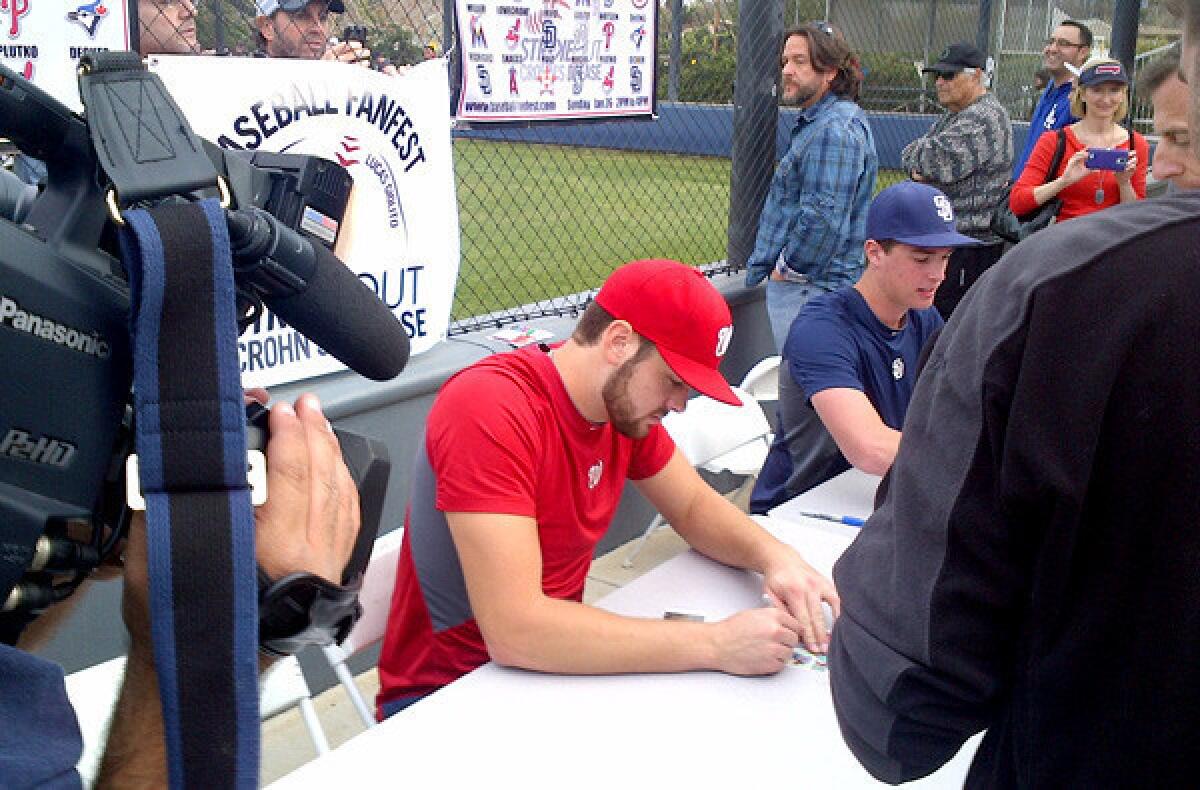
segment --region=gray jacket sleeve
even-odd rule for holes
[[[997,300],[985,309],[963,310],[971,304],[965,300],[938,342],[919,381],[905,421],[899,454],[887,480],[884,502],[834,568],[834,580],[842,600],[842,613],[834,630],[830,654],[833,697],[844,739],[865,767],[877,778],[894,784],[929,774],[953,756],[966,738],[985,727],[1011,661],[1024,588],[1027,536],[1013,526],[995,499],[1005,451],[1005,419],[1012,396],[1013,367],[1024,345],[1015,303]],[[981,281],[967,298],[973,302],[992,301],[999,289],[980,289]]]

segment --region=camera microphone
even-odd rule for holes
[[[322,245],[313,244],[266,212],[256,208],[225,211],[238,285],[253,289],[272,312],[355,371],[368,378],[381,381],[396,377],[404,367],[409,355],[409,337],[399,322],[381,301],[347,267]]]

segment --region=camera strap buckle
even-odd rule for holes
[[[108,199],[111,214],[115,205],[128,206],[138,202],[218,187],[218,174],[201,141],[195,134],[157,76],[148,72],[135,52],[94,52],[80,58],[79,88],[94,149],[101,166],[111,183]],[[228,187],[222,191],[222,203],[228,204]]]

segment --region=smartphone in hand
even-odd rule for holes
[[[1126,168],[1129,156],[1129,151],[1125,149],[1089,148],[1085,162],[1085,166],[1089,169],[1097,170],[1122,171]]]

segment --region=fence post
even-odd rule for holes
[[[680,90],[681,46],[683,23],[683,0],[670,0],[671,20],[668,89],[668,101],[678,102]]]
[[[1139,0],[1116,0],[1114,12],[1110,55],[1121,62],[1132,79],[1139,19]]]
[[[774,0],[744,0],[739,4],[737,55],[734,91],[732,157],[727,262],[736,268],[744,267],[754,245],[759,216],[768,191],[775,163],[778,110],[776,95],[783,24],[783,4]]]
[[[979,22],[976,37],[976,46],[986,56],[991,55],[992,51],[990,37],[992,10],[992,0],[980,0]]]

